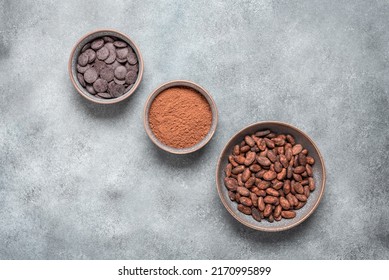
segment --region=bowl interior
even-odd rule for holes
[[[217,168],[217,186],[219,195],[224,205],[231,215],[235,217],[237,220],[246,225],[257,230],[268,231],[280,231],[288,229],[297,225],[305,220],[316,208],[319,203],[325,188],[325,170],[323,160],[318,149],[314,143],[306,134],[290,125],[278,122],[263,122],[261,123],[253,124],[242,130],[232,137],[223,150],[220,156]],[[264,219],[260,222],[258,222],[252,218],[252,216],[246,215],[237,210],[237,203],[230,200],[228,196],[228,192],[224,184],[224,180],[225,176],[224,169],[228,162],[228,157],[232,152],[234,145],[238,144],[243,140],[245,135],[254,133],[260,130],[264,130],[269,129],[276,133],[290,134],[295,138],[296,142],[301,144],[309,151],[309,155],[313,157],[315,161],[313,168],[313,177],[315,181],[316,188],[310,195],[306,204],[303,208],[296,210],[296,217],[292,219],[283,219],[280,221],[271,223]]]
[[[190,81],[179,80],[166,83],[157,88],[149,97],[146,103],[144,114],[144,124],[146,131],[150,138],[157,146],[166,151],[171,153],[178,154],[187,154],[198,150],[204,146],[209,142],[213,135],[216,129],[218,118],[217,110],[216,105],[214,101],[210,95],[205,89],[198,85]],[[209,104],[211,110],[212,116],[212,121],[210,129],[207,134],[200,142],[195,145],[191,147],[181,149],[172,147],[165,144],[160,141],[154,134],[150,127],[149,122],[149,111],[152,103],[157,96],[166,89],[173,87],[179,87],[179,86],[192,88],[205,97]]]
[[[140,83],[142,79],[143,73],[143,61],[142,57],[138,48],[130,38],[126,35],[116,31],[112,30],[99,30],[86,35],[77,43],[72,53],[70,63],[71,78],[78,92],[86,98],[94,102],[102,104],[108,104],[120,102],[128,97],[136,90]],[[82,87],[78,80],[77,75],[77,71],[76,67],[77,63],[77,59],[80,53],[82,48],[88,43],[98,38],[104,36],[112,36],[122,40],[128,44],[134,51],[138,59],[138,76],[136,81],[133,86],[122,95],[118,98],[106,99],[98,98],[88,93],[86,89]]]

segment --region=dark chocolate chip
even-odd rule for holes
[[[100,72],[100,77],[108,82],[112,81],[114,78],[114,70],[107,67],[105,68],[103,68]]]
[[[114,41],[114,43],[113,43],[116,47],[121,48],[127,47],[127,43],[126,43],[122,41]]]
[[[91,84],[95,82],[98,77],[98,74],[95,68],[91,67],[93,68],[88,69],[84,74],[84,79],[87,83]]]
[[[91,43],[91,48],[95,50],[97,50],[101,48],[101,46],[102,48],[104,44],[104,40],[100,38],[95,40]]]
[[[116,51],[116,47],[112,44],[114,43],[109,42],[104,45],[107,49],[111,50],[111,49]]]
[[[123,86],[125,85],[115,84],[110,91],[110,94],[114,97],[118,97],[122,95],[125,91],[125,86]]]
[[[95,95],[96,93],[96,92],[93,87],[92,85],[86,85],[86,89],[90,94]]]
[[[86,86],[86,84],[84,78],[82,74],[77,74],[77,77],[80,84],[84,87]]]
[[[91,44],[92,43],[88,43],[86,44],[85,44],[83,48],[82,47],[81,52],[83,52],[90,48]]]
[[[92,63],[95,59],[96,57],[96,53],[95,51],[91,49],[87,49],[84,53],[88,55],[88,63]]]
[[[101,93],[105,92],[107,90],[108,84],[106,80],[102,79],[97,79],[93,84],[93,86],[96,92]]]
[[[118,66],[114,71],[115,77],[120,80],[124,80],[126,76],[127,70],[124,66]]]
[[[87,54],[83,53],[79,55],[78,60],[78,64],[81,66],[86,66],[88,64],[89,58]]]
[[[138,64],[132,65],[127,62],[125,65],[125,66],[127,70],[128,71],[132,71],[130,70],[137,72],[138,72]]]
[[[127,59],[129,63],[129,64],[133,65],[137,64],[138,60],[137,62],[137,57],[135,53],[131,50],[130,50],[128,54]]]
[[[96,53],[97,57],[99,60],[103,60],[107,59],[110,53],[108,48],[104,47],[100,48]]]
[[[117,61],[123,64],[127,62],[127,61],[126,57],[125,59],[116,58]]]
[[[104,36],[103,39],[105,42],[114,42],[114,38],[113,40],[112,38],[108,36]]]
[[[124,79],[122,80],[117,79],[115,76],[114,79],[115,83],[122,85],[126,84],[125,83],[125,80]]]
[[[129,50],[128,48],[120,48],[116,49],[116,52],[117,58],[123,60],[124,58],[124,61],[127,57]]]
[[[127,84],[131,84],[135,83],[136,80],[138,75],[137,76],[137,72],[131,70],[129,71],[128,71],[125,77],[125,80]]]
[[[109,93],[105,92],[100,92],[102,93],[98,93],[97,95],[103,98],[107,99],[111,98],[111,95]]]
[[[107,59],[104,61],[108,64],[110,64],[114,62],[116,58],[116,51],[112,49],[109,49],[109,55]]]
[[[78,72],[82,74],[86,72],[85,71],[89,69],[91,66],[92,65],[88,64],[87,65],[83,67],[78,64],[77,65],[76,67]]]
[[[102,69],[105,68],[106,68],[106,64],[105,62],[100,60],[96,60],[94,64],[94,67],[98,73],[99,74]]]

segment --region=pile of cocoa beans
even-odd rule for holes
[[[251,215],[259,223],[262,219],[266,219],[270,222],[279,221],[283,218],[288,219],[293,219],[296,215],[296,211],[305,205],[311,192],[315,190],[312,166],[315,162],[314,158],[308,155],[308,150],[304,148],[301,144],[296,143],[292,135],[278,134],[274,133],[269,130],[263,130],[251,135],[246,135],[241,143],[234,146],[232,153],[228,158],[228,163],[225,169],[225,175],[224,182],[227,189],[230,200],[237,202],[237,209],[241,212],[247,215]]]

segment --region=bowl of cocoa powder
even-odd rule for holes
[[[175,154],[186,154],[194,152],[205,146],[211,139],[216,129],[218,119],[218,115],[216,105],[212,97],[204,88],[193,82],[184,80],[174,80],[161,85],[150,94],[146,103],[144,110],[144,126],[147,134],[154,144],[166,151]]]
[[[233,217],[241,223],[256,230],[273,232],[286,230],[296,226],[306,220],[317,208],[324,193],[326,177],[324,161],[317,146],[309,136],[299,129],[287,123],[268,121],[253,124],[237,132],[227,143],[220,155],[216,172],[217,191],[224,206]]]

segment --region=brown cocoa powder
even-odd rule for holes
[[[206,136],[210,129],[212,121],[212,115],[210,106],[205,97],[193,89],[186,87],[172,87],[163,91],[155,98],[150,107],[149,114],[149,122],[151,130],[160,141],[169,146],[177,148],[187,148],[193,146],[202,140]]]

